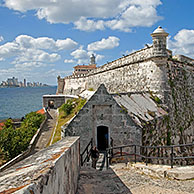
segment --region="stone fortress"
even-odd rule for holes
[[[147,47],[123,57],[92,70],[85,74],[74,74],[64,78],[58,77],[58,85],[57,94],[82,96],[82,94],[89,90],[96,91],[88,101],[84,107],[64,129],[62,135],[67,136],[77,135],[80,136],[81,146],[81,150],[86,146],[90,139],[93,138],[95,145],[99,148],[103,147],[104,149],[113,143],[114,146],[130,144],[150,145],[151,146],[158,145],[185,144],[194,142],[194,114],[193,110],[194,104],[194,87],[193,83],[194,79],[194,60],[182,55],[172,56],[172,52],[166,48],[166,41],[168,34],[160,26],[151,34],[153,41],[153,45]],[[100,136],[107,136],[106,145],[101,145],[103,141]]]
[[[194,87],[193,83],[194,79],[194,60],[190,58],[180,55],[172,56],[172,52],[166,48],[166,39],[168,35],[160,26],[151,35],[153,39],[153,45],[135,52],[97,68],[96,69],[94,57],[90,65],[95,69],[91,70],[84,66],[78,67],[77,71],[72,76],[68,76],[64,78],[58,77],[58,86],[56,95],[47,95],[43,97],[43,106],[47,107],[52,104],[52,108],[57,108],[63,103],[70,98],[76,98],[80,97],[89,99],[80,111],[63,127],[62,134],[62,140],[32,155],[24,160],[17,163],[1,173],[0,180],[0,193],[13,193],[22,194],[41,193],[45,194],[52,193],[68,193],[73,194],[77,192],[78,184],[78,178],[80,175],[80,154],[93,137],[93,142],[100,150],[104,150],[110,146],[116,146],[129,144],[150,145],[148,146],[187,144],[194,142]],[[193,146],[189,149],[178,147],[178,149],[174,150],[174,154],[179,156],[194,153]],[[156,155],[155,150],[148,152],[148,156]],[[125,150],[127,153],[131,150]],[[169,153],[163,152],[164,155]]]

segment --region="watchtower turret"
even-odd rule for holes
[[[92,65],[96,64],[95,59],[95,57],[93,53],[90,58],[90,65]]]
[[[166,39],[169,34],[163,30],[161,26],[160,26],[151,34],[153,41],[153,55],[156,56],[161,57],[159,56],[163,57],[167,56],[166,43]]]

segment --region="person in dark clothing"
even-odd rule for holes
[[[99,152],[97,148],[95,147],[94,146],[91,150],[92,166],[92,167],[96,169],[96,164],[99,157]]]

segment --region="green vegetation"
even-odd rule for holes
[[[119,112],[123,112],[127,114],[128,114],[128,112],[127,108],[122,105],[121,106],[122,110]]]
[[[1,153],[6,158],[4,159],[9,160],[15,157],[19,154],[27,149],[32,138],[40,126],[44,119],[44,116],[35,112],[30,112],[32,113],[27,114],[24,120],[21,125],[21,127],[15,129],[13,125],[12,119],[8,119],[0,132],[0,147]]]
[[[94,91],[94,89],[92,88],[87,89],[90,91]]]
[[[59,114],[58,121],[52,144],[60,140],[61,138],[61,127],[71,119],[74,115],[78,113],[85,104],[86,103],[86,99],[78,98],[80,99],[73,99],[69,100],[59,108]]]

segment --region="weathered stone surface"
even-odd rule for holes
[[[194,179],[194,166],[186,166],[182,167],[178,166],[174,166],[172,169],[169,165],[162,165],[148,164],[146,167],[145,163],[138,163],[134,164],[128,163],[128,168],[133,168],[137,170],[138,171],[150,176],[160,178],[164,178],[180,180],[190,180]]]
[[[134,143],[141,144],[141,129],[129,116],[116,102],[113,98],[107,91],[104,85],[101,85],[94,95],[92,96],[82,109],[63,131],[65,135],[75,135],[80,136],[80,141],[81,153],[89,142],[92,137],[94,145],[98,146],[97,129],[99,126],[103,126],[108,127],[108,145],[111,146],[111,140],[115,146],[122,145],[126,143]]]
[[[15,165],[9,169],[0,174],[0,193],[8,193],[12,191],[12,193],[23,193],[28,194],[34,193],[38,194],[41,193],[45,194],[52,193],[58,193],[62,194],[66,193],[73,194],[76,192],[77,187],[77,183],[79,172],[80,167],[79,154],[79,137],[67,137],[59,142],[47,148],[42,150],[20,162]]]

